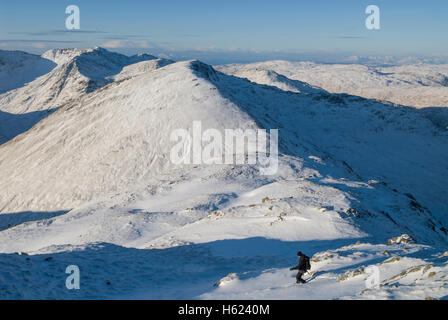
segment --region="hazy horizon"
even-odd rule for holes
[[[39,54],[54,48],[87,48],[98,46],[129,55],[143,52],[179,60],[197,58],[212,64],[265,61],[273,59],[349,63],[356,61],[356,57],[393,57],[401,59],[408,57],[424,58],[433,61],[447,61],[448,44],[443,40],[448,24],[445,19],[448,8],[447,2],[436,0],[425,3],[418,1],[359,1],[349,0],[337,1],[323,0],[314,2],[282,0],[274,3],[267,1],[247,1],[243,3],[231,0],[224,3],[212,3],[201,0],[186,3],[176,0],[159,3],[152,1],[109,1],[105,4],[85,1],[45,1],[21,3],[13,3],[1,0],[0,5],[0,50],[19,50]],[[379,30],[368,30],[365,25],[367,7],[372,4],[380,8],[381,26]],[[68,16],[66,7],[75,3],[80,9],[80,29],[67,31],[65,23]]]

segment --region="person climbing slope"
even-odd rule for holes
[[[296,266],[289,269],[292,270],[298,270],[298,272],[296,276],[296,283],[306,283],[306,282],[302,277],[311,267],[310,262],[310,258],[304,254],[300,251],[296,254],[299,256],[299,264]]]

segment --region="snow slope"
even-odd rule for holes
[[[258,63],[217,66],[216,69],[225,73],[245,78],[258,83],[277,86],[282,89],[285,84],[279,85],[277,81],[266,81],[264,72],[275,72],[290,79],[287,81],[301,81],[320,88],[332,93],[345,93],[372,99],[376,99],[419,108],[441,106],[448,107],[448,65],[424,64],[405,65],[389,67],[377,67],[354,64],[341,65],[337,64],[318,64],[311,62],[270,61]]]
[[[48,109],[61,106],[71,100],[79,98],[82,94],[91,92],[111,82],[108,78],[119,74],[125,66],[141,61],[157,59],[150,55],[142,55],[129,57],[117,53],[113,53],[98,47],[83,50],[77,49],[59,49],[51,50],[43,54],[42,57],[49,60],[53,61],[58,64],[53,70],[25,86],[8,92],[0,96],[0,102],[1,110],[17,114]]]
[[[129,65],[116,74],[103,73],[109,84],[64,105],[40,121],[31,129],[0,146],[0,298],[195,298],[298,299],[443,298],[447,296],[446,218],[448,139],[447,131],[430,121],[414,108],[402,107],[354,96],[333,94],[298,81],[290,81],[274,72],[259,72],[265,83],[259,84],[221,73],[198,61],[168,63],[152,60]],[[279,128],[279,171],[273,176],[261,176],[256,165],[173,165],[169,159],[171,131],[180,128],[191,129],[193,121],[202,121],[203,129],[258,128]],[[313,257],[313,281],[302,287],[293,285],[295,274],[288,269],[295,263],[298,248]],[[73,263],[81,268],[81,290],[65,290],[65,268]],[[375,265],[381,270],[381,286],[366,291],[364,267]],[[405,233],[411,235],[418,243],[386,244],[387,240]],[[226,278],[216,287],[212,286],[231,272],[237,274]],[[53,58],[61,63],[66,58],[54,53]],[[280,89],[268,82],[277,80]]]

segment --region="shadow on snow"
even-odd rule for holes
[[[111,298],[140,299],[190,299],[215,289],[214,284],[229,273],[238,273],[242,280],[260,275],[264,270],[275,268],[287,268],[297,264],[296,252],[300,250],[310,256],[319,251],[337,248],[354,242],[354,239],[323,240],[288,242],[258,237],[238,240],[221,240],[208,243],[187,245],[162,249],[141,249],[127,248],[107,243],[99,243],[86,246],[59,246],[51,249],[59,249],[63,252],[47,254],[23,255],[13,254],[0,254],[0,299],[92,299]],[[80,270],[80,290],[68,290],[65,285],[68,276],[65,272],[68,265],[77,265]],[[295,273],[291,271],[291,280],[294,281]]]

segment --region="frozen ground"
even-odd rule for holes
[[[0,112],[16,117],[44,111],[33,124],[14,130],[8,117],[0,118],[0,132],[5,136],[0,149],[0,297],[36,299],[72,298],[153,299],[446,299],[448,292],[447,213],[448,135],[441,116],[432,119],[417,109],[345,94],[328,93],[325,86],[284,74],[277,68],[248,76],[251,81],[219,72],[198,61],[173,62],[146,55],[127,57],[95,48],[87,50],[54,50],[42,56],[58,65],[51,71],[28,84],[0,95]],[[262,176],[255,165],[174,165],[169,161],[170,133],[177,128],[191,129],[193,121],[199,121],[206,128],[279,128],[279,170],[274,176]],[[295,273],[288,269],[297,263],[296,251],[300,250],[313,257],[309,284],[295,285]],[[81,290],[68,290],[65,286],[67,265],[78,265],[81,272]],[[379,267],[380,282],[373,288],[366,288],[367,266]],[[436,71],[410,66],[408,72],[424,77],[435,86]],[[246,73],[246,66],[229,66],[218,68],[238,76]],[[404,233],[415,239],[408,241],[387,241]],[[50,103],[36,103],[45,95],[52,97]],[[44,85],[56,81],[58,90]],[[339,66],[328,65],[329,73]],[[309,77],[319,77],[311,69]],[[71,64],[73,72],[64,73]],[[31,102],[23,105],[21,98]]]

